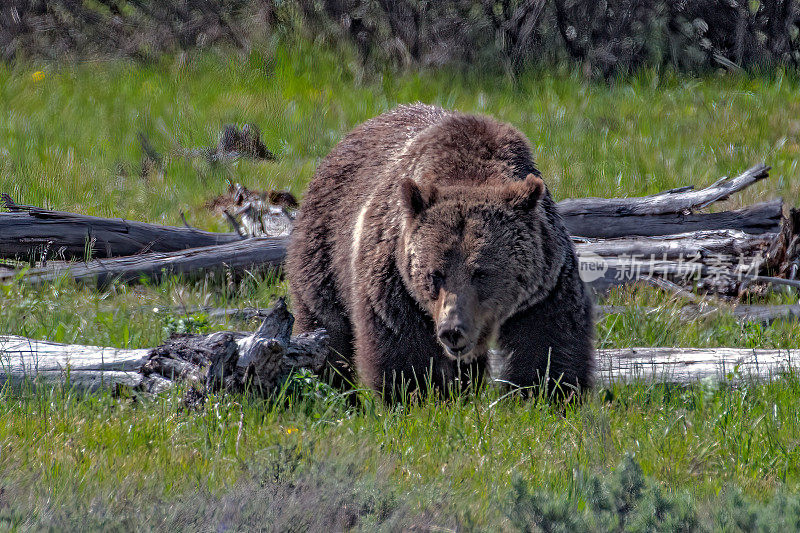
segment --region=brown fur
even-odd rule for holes
[[[576,255],[557,210],[535,167],[527,139],[514,128],[489,118],[451,112],[425,105],[400,106],[355,128],[322,162],[310,184],[295,227],[287,265],[296,322],[301,331],[326,327],[338,357],[330,362],[338,372],[352,379],[353,365],[363,383],[380,391],[397,390],[428,382],[443,388],[469,375],[480,380],[486,367],[489,344],[494,342],[504,358],[500,378],[518,386],[538,385],[546,374],[564,384],[589,387],[593,369],[592,315],[590,302],[578,275]]]

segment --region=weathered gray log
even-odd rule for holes
[[[557,205],[569,231],[573,236],[605,238],[638,235],[654,236],[714,229],[733,229],[755,234],[779,231],[783,203],[777,199],[736,210],[718,213],[694,214],[687,211],[722,199],[767,176],[768,167],[757,165],[733,180],[722,179],[707,188],[697,191],[684,187],[641,198],[588,198],[563,200]],[[33,253],[35,259],[85,259],[87,255],[111,257],[132,255],[143,252],[168,252],[237,241],[241,238],[237,233],[212,233],[190,228],[162,226],[120,219],[93,217],[73,213],[53,211],[30,206],[18,206],[6,197],[7,207],[16,212],[0,214],[0,258],[28,257]],[[248,235],[287,235],[292,220],[280,208],[263,201],[247,201],[237,214],[250,219]]]
[[[759,322],[767,325],[779,319],[800,320],[800,305],[784,304],[782,305],[740,305],[733,308],[732,314],[743,321],[754,322]]]
[[[652,348],[632,348],[600,350],[597,381],[605,385],[621,381],[625,382],[636,380],[671,383],[690,383],[702,380],[725,381],[735,382],[768,379],[779,376],[790,369],[797,369],[800,364],[800,350],[783,350],[724,348],[681,348],[656,347]]]
[[[604,291],[611,287],[630,283],[647,278],[660,278],[690,287],[696,285],[704,291],[729,296],[737,295],[747,283],[761,279],[758,275],[769,260],[769,253],[780,238],[780,234],[769,233],[754,235],[734,230],[717,230],[656,237],[636,237],[576,242],[583,280],[595,291]]]
[[[179,275],[193,276],[213,271],[226,270],[239,274],[247,270],[259,268],[276,268],[283,264],[289,237],[258,237],[215,246],[202,247],[167,253],[149,253],[132,256],[107,259],[96,259],[85,263],[77,262],[52,262],[46,267],[32,268],[25,272],[24,281],[33,284],[48,283],[67,276],[79,282],[96,281],[99,286],[104,286],[116,280],[126,282],[136,282],[143,278],[151,280],[161,279],[165,275]],[[13,275],[0,273],[0,281],[11,279]]]
[[[697,231],[723,229],[739,230],[750,234],[773,233],[780,231],[783,203],[780,198],[735,210],[712,213],[686,213],[681,212],[635,216],[623,216],[615,214],[593,213],[571,213],[567,206],[561,206],[565,202],[573,202],[566,200],[558,204],[569,234],[576,237],[611,238],[629,236],[656,236]]]
[[[24,383],[73,386],[77,388],[94,390],[121,385],[149,392],[160,392],[180,380],[209,389],[243,390],[249,387],[269,395],[293,369],[304,368],[316,373],[321,370],[328,354],[328,337],[323,329],[291,337],[293,319],[282,298],[266,315],[261,327],[252,334],[237,332],[218,332],[208,335],[175,335],[157,348],[132,350],[76,345],[66,345],[14,336],[0,336],[0,382],[18,386]]]
[[[633,282],[644,277],[655,276],[690,285],[699,280],[703,290],[725,295],[737,295],[746,278],[758,272],[759,264],[774,234],[753,235],[726,230],[655,238],[642,237],[577,243],[582,270],[594,266],[601,269],[596,275],[584,276],[584,280],[596,291],[604,291],[611,287]],[[30,284],[47,283],[66,275],[80,282],[95,282],[101,287],[114,281],[137,282],[142,279],[157,280],[166,275],[179,274],[191,277],[213,271],[226,270],[238,275],[249,269],[280,266],[284,259],[289,237],[260,237],[220,245],[168,253],[151,253],[112,259],[99,259],[84,263],[50,262],[48,266],[29,269],[22,279]],[[12,279],[16,274],[0,272],[0,281]],[[753,279],[767,281],[771,279],[759,277]]]
[[[242,239],[235,233],[214,233],[186,227],[164,226],[120,219],[95,217],[66,212],[52,211],[31,207],[24,211],[0,214],[0,258],[28,258],[33,254],[35,260],[55,260],[84,259],[88,256],[106,258],[138,254],[144,252],[168,252],[232,242]],[[636,217],[596,214],[564,214],[564,220],[571,235],[596,238],[609,238],[625,236],[654,236],[714,229],[733,229],[755,234],[780,231],[782,200],[776,199],[738,210],[706,214],[671,214]],[[270,229],[276,225],[277,215],[269,212]],[[270,232],[251,230],[248,234],[259,235]],[[285,233],[285,221],[280,232]]]
[[[174,351],[157,353],[153,350],[128,350],[76,345],[66,345],[12,336],[0,336],[0,381],[17,385],[28,382],[49,386],[67,384],[79,388],[96,389],[118,385],[146,387],[153,391],[162,390],[174,382],[171,378],[183,375],[201,386],[209,374],[206,361],[176,373],[177,366],[165,363],[166,359],[179,360]],[[735,382],[778,377],[782,372],[800,367],[800,350],[777,350],[734,348],[645,348],[598,349],[598,384],[604,385],[641,379],[647,381],[688,384],[705,379]],[[308,336],[294,337],[281,361],[282,368],[273,375],[278,375],[290,368],[318,368],[328,349],[320,349],[322,341]],[[250,336],[237,333],[235,343],[239,349],[249,343]],[[155,358],[160,358],[157,370],[151,368],[144,377],[141,369]],[[219,342],[220,333],[215,333],[210,345],[228,346],[228,342]],[[229,375],[246,375],[248,370],[237,369]],[[277,353],[267,343],[265,353]],[[192,374],[198,367],[202,372]]]
[[[753,235],[726,230],[648,239],[643,237],[578,243],[577,247],[582,269],[598,259],[603,270],[595,278],[584,276],[584,280],[596,290],[601,291],[613,286],[632,282],[643,276],[658,276],[684,282],[688,277],[713,278],[713,283],[708,288],[724,294],[736,293],[743,274],[757,272],[757,266],[751,262],[759,259],[758,253],[768,248],[774,234]],[[168,253],[151,253],[119,258],[94,260],[87,263],[69,263],[51,262],[48,266],[29,269],[23,279],[32,284],[51,282],[63,276],[68,276],[80,282],[92,281],[103,287],[113,281],[136,282],[143,278],[157,280],[164,275],[179,274],[190,276],[221,269],[228,269],[237,274],[252,268],[280,266],[285,256],[289,237],[259,237],[221,245]],[[13,278],[11,273],[0,274],[0,281]]]
[[[741,225],[747,230],[713,230],[648,237],[643,236],[601,240],[575,237],[582,267],[594,265],[582,258],[602,257],[602,273],[583,277],[597,292],[646,277],[658,276],[687,284],[687,274],[694,274],[702,289],[726,295],[737,295],[748,282],[743,282],[743,274],[751,275],[749,279],[791,284],[793,282],[763,277],[764,272],[790,272],[783,264],[798,259],[788,252],[799,247],[797,235],[785,223],[779,233],[771,231],[782,210],[780,199],[734,212],[703,215],[686,215],[683,211],[721,199],[766,176],[768,168],[758,164],[733,180],[724,179],[698,192],[685,187],[643,198],[567,200],[558,205],[568,219],[576,217],[585,221],[599,215],[595,228],[612,228],[611,219],[625,220],[632,233],[647,226],[647,220],[666,216],[671,219],[690,218],[689,225],[710,222],[731,225],[746,219],[750,221]],[[262,265],[277,266],[284,260],[292,218],[278,207],[276,213],[248,204],[246,216],[254,219],[252,232],[262,233],[264,218],[280,218],[280,228],[286,238],[251,239],[178,252],[142,254],[138,256],[71,264],[51,262],[49,266],[28,270],[24,279],[31,283],[49,282],[69,271],[69,275],[80,281],[96,279],[101,285],[113,280],[136,281],[142,278],[157,279],[163,274],[191,274],[228,267],[237,272]],[[0,282],[14,274],[0,272]],[[616,230],[600,229],[597,233],[611,234]],[[32,213],[53,213],[26,207]],[[227,234],[226,238],[239,239],[236,234]],[[11,203],[10,209],[23,209]],[[767,270],[758,270],[761,265],[767,265]],[[55,213],[60,216],[72,214]]]
[[[163,226],[115,218],[102,218],[36,208],[27,208],[18,212],[0,213],[0,258],[29,258],[32,252],[36,261],[54,259],[58,260],[83,259],[90,257],[109,257],[126,256],[147,252],[168,252],[234,242],[242,239],[234,233],[214,233],[186,227]]]
[[[66,383],[82,389],[94,390],[119,384],[129,386],[137,386],[141,380],[140,369],[148,359],[149,349],[130,350],[105,347],[74,345],[67,345],[41,340],[36,340],[15,336],[0,336],[0,381],[16,386],[26,381],[45,383],[49,385]]]
[[[164,226],[115,218],[103,218],[35,208],[13,213],[0,213],[0,258],[29,258],[33,252],[36,261],[47,260],[84,259],[88,257],[114,257],[138,254],[144,252],[168,252],[234,242],[242,238],[235,233],[214,233],[186,227]],[[734,229],[754,234],[780,231],[782,200],[777,199],[734,211],[700,214],[671,214],[640,217],[623,217],[614,215],[590,214],[565,215],[564,220],[571,235],[585,237],[608,238],[637,235],[653,236],[716,229]],[[248,234],[260,235],[265,232],[252,231]],[[270,212],[269,221],[277,216]]]
[[[235,233],[214,233],[186,227],[163,226],[121,219],[93,217],[72,213],[31,208],[25,212],[0,213],[0,258],[17,258],[41,260],[57,260],[84,259],[88,256],[106,258],[138,254],[144,252],[168,252],[233,242],[242,238]],[[671,214],[640,217],[624,217],[612,215],[564,215],[565,222],[571,235],[595,238],[609,238],[625,236],[654,236],[714,229],[733,229],[755,234],[780,231],[782,200],[777,199],[738,210],[706,214]],[[267,218],[272,230],[279,215],[271,212]],[[277,234],[275,231],[256,231],[251,229],[249,235]],[[286,222],[282,220],[281,233],[285,233]],[[250,223],[249,228],[261,227]]]
[[[624,257],[605,257],[604,270],[599,277],[586,279],[586,283],[593,291],[602,292],[614,287],[638,282],[644,278],[656,277],[666,279],[684,286],[696,286],[704,291],[726,296],[735,296],[747,278],[747,271],[752,270],[752,265],[745,263],[739,268],[731,268],[727,264],[719,267],[705,264],[701,261],[688,261],[653,259],[640,260]]]
[[[604,257],[635,257],[648,260],[651,256],[658,259],[687,259],[698,254],[702,259],[721,258],[724,262],[735,261],[740,257],[748,258],[760,254],[764,255],[777,238],[779,233],[766,233],[754,235],[737,230],[712,230],[666,235],[655,237],[640,236],[598,240],[575,241],[576,252],[580,255],[594,254]]]
[[[563,216],[586,215],[634,216],[643,215],[656,215],[688,212],[697,208],[703,208],[717,201],[726,199],[733,194],[768,176],[769,167],[763,164],[757,164],[733,179],[724,177],[704,189],[694,190],[692,185],[662,192],[651,196],[632,198],[585,198],[564,200],[558,203],[559,211]]]

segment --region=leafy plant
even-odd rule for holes
[[[210,330],[211,324],[208,316],[202,313],[197,313],[186,316],[176,317],[170,314],[164,314],[163,320],[164,326],[163,326],[165,335],[180,334],[205,334]]]

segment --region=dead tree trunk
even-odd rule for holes
[[[94,390],[124,386],[148,392],[161,392],[182,379],[197,386],[241,390],[248,387],[269,394],[292,369],[305,368],[318,373],[327,355],[327,339],[323,331],[314,334],[293,337],[287,346],[276,339],[222,331],[208,336],[174,337],[155,349],[130,350],[76,345],[66,345],[14,336],[0,336],[0,381],[18,386],[24,383],[47,386],[66,386]],[[689,384],[705,379],[732,382],[769,379],[800,366],[800,350],[780,350],[733,348],[710,348],[641,347],[598,350],[597,384],[605,386],[637,380]]]
[[[129,350],[106,347],[67,345],[41,340],[34,340],[16,336],[0,336],[0,380],[13,386],[17,386],[26,381],[35,382],[49,385],[66,384],[83,389],[96,390],[103,387],[112,387],[117,385],[136,386],[141,382],[140,368],[147,362],[149,349]]]
[[[268,311],[260,328],[252,334],[237,332],[219,332],[208,335],[175,335],[157,348],[132,350],[90,346],[66,345],[14,336],[0,336],[0,381],[15,386],[25,383],[49,385],[65,385],[92,390],[108,387],[124,386],[147,392],[160,392],[181,380],[203,388],[239,391],[249,388],[269,395],[293,369],[304,368],[316,373],[322,369],[328,354],[328,337],[323,329],[291,337],[293,318],[282,299]]]
[[[558,203],[558,208],[571,235],[580,237],[609,238],[628,236],[654,236],[720,229],[738,230],[753,234],[779,232],[782,215],[782,201],[777,199],[732,211],[697,214],[690,211],[720,200],[768,176],[768,166],[757,165],[732,180],[724,178],[697,192],[690,186],[640,198],[585,198],[564,200]],[[7,195],[3,201],[13,213],[0,213],[0,258],[27,258],[33,254],[35,259],[85,259],[89,257],[117,257],[149,252],[169,252],[238,241],[241,237],[235,233],[217,234],[190,228],[162,226],[120,219],[102,218],[16,205]],[[250,228],[249,235],[284,235],[286,224],[291,225],[291,218],[271,212],[270,208],[281,209],[263,201],[247,200],[239,210]],[[263,229],[277,226],[279,231],[271,233]],[[257,216],[258,222],[248,219]]]
[[[715,202],[726,199],[732,194],[739,191],[768,176],[769,167],[759,163],[735,178],[724,177],[702,190],[694,190],[693,185],[666,191],[649,196],[636,198],[591,198],[569,199],[559,202],[559,211],[563,216],[584,215],[636,216],[669,214],[686,212],[705,207]]]
[[[797,369],[800,363],[800,350],[781,350],[726,348],[683,348],[656,347],[652,348],[632,348],[600,350],[597,379],[601,383],[606,384],[621,381],[643,380],[670,383],[691,383],[706,379],[735,382],[753,380],[763,380],[777,377],[791,369]]]
[[[626,284],[647,277],[658,277],[684,285],[696,285],[705,291],[725,295],[736,295],[745,283],[759,274],[770,263],[770,253],[779,241],[780,233],[754,235],[732,230],[718,230],[654,237],[632,237],[576,242],[576,247],[581,265],[583,279],[595,290],[604,290],[613,286]]]
[[[774,233],[780,231],[783,207],[782,199],[775,199],[740,209],[715,213],[689,213],[681,212],[644,215],[620,215],[616,214],[572,212],[561,204],[572,202],[574,200],[564,200],[558,204],[560,210],[569,234],[575,237],[604,238],[614,238],[630,236],[657,236],[681,233],[722,229],[738,230],[751,234]]]
[[[700,258],[722,257],[725,261],[742,256],[749,257],[759,254],[764,256],[778,237],[778,233],[766,233],[754,235],[734,230],[711,230],[667,235],[656,237],[640,236],[609,239],[576,240],[575,246],[578,253],[585,255],[592,253],[604,257],[628,257],[670,259],[688,258],[697,254]]]
[[[792,282],[800,267],[800,214],[794,212],[789,219],[782,219],[782,201],[778,199],[735,211],[694,215],[690,210],[704,207],[766,177],[769,167],[757,165],[735,178],[724,178],[699,191],[684,187],[641,198],[589,198],[561,201],[558,207],[573,235],[581,262],[582,278],[597,291],[655,276],[728,296],[738,295],[754,279],[775,281],[776,274]],[[50,282],[66,274],[79,281],[96,280],[102,285],[114,280],[134,282],[142,278],[157,279],[164,274],[197,274],[228,267],[236,273],[261,266],[277,267],[284,260],[293,218],[277,207],[275,212],[262,199],[243,201],[239,216],[250,219],[251,233],[264,233],[267,226],[280,231],[281,237],[265,237],[242,240],[235,234],[211,234],[186,228],[168,228],[109,219],[99,219],[18,206],[5,197],[5,204],[16,213],[0,215],[0,230],[4,221],[23,221],[38,232],[23,238],[21,229],[15,234],[0,231],[0,256],[19,254],[24,248],[25,240],[56,246],[60,242],[62,255],[82,255],[86,241],[90,236],[105,246],[109,254],[149,248],[180,248],[211,239],[230,241],[223,244],[169,252],[153,252],[111,259],[99,259],[85,263],[52,262],[47,266],[29,269],[23,278],[30,283]],[[0,281],[13,277],[15,273],[0,270]],[[59,242],[57,228],[67,228]],[[693,232],[685,232],[690,228],[706,228]],[[172,234],[178,235],[170,245]]]
[[[80,282],[96,282],[98,286],[105,286],[114,281],[137,282],[142,279],[158,280],[167,275],[182,275],[191,277],[215,271],[226,270],[238,275],[247,270],[280,267],[285,257],[289,237],[258,237],[215,246],[209,246],[168,253],[151,253],[108,259],[98,259],[87,262],[52,262],[46,267],[33,268],[26,271],[24,279],[27,283],[38,284],[52,282],[65,276]],[[0,273],[0,281],[12,279],[16,274]]]
[[[236,233],[213,233],[186,227],[172,227],[118,219],[94,217],[70,213],[31,208],[10,213],[0,213],[0,258],[16,258],[41,260],[83,260],[89,257],[107,257],[128,256],[146,252],[168,252],[227,243],[242,240]]]
[[[780,234],[767,233],[754,235],[728,229],[657,237],[638,237],[598,240],[582,240],[576,244],[584,281],[595,290],[602,291],[614,286],[633,282],[643,277],[655,276],[686,285],[698,285],[706,291],[724,295],[736,295],[747,281],[762,273],[763,267],[770,264],[772,252],[779,240]],[[192,277],[223,269],[238,275],[249,269],[278,268],[284,260],[289,237],[258,237],[225,244],[168,253],[151,253],[111,259],[98,259],[85,263],[50,262],[47,266],[27,270],[23,279],[30,284],[48,283],[65,276],[80,282],[90,282],[104,287],[114,281],[137,282],[143,279],[158,280],[165,275],[181,275]],[[14,279],[15,271],[0,272],[0,281]]]
[[[175,335],[155,349],[127,350],[88,346],[65,345],[13,336],[0,336],[0,380],[17,386],[26,382],[50,385],[65,385],[91,389],[123,385],[147,392],[158,392],[170,387],[177,381],[185,381],[205,390],[241,391],[248,388],[270,395],[293,370],[302,368],[317,373],[322,370],[329,354],[328,337],[324,329],[291,337],[294,319],[281,298],[264,316],[262,325],[252,334],[226,331],[205,335]],[[762,350],[727,348],[698,349],[657,347],[598,350],[598,381],[605,385],[639,379],[687,384],[705,378],[718,380],[767,379],[799,365],[800,350]]]

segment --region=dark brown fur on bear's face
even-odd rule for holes
[[[536,205],[544,190],[544,184],[540,178],[531,174],[525,181],[486,187],[429,187],[421,189],[412,179],[401,182],[400,193],[405,216],[403,239],[406,251],[404,276],[414,297],[433,319],[436,336],[450,358],[468,362],[484,354],[502,322],[527,296],[517,288],[540,286],[541,269],[531,263],[536,259],[529,251],[539,248],[536,242],[537,234],[526,230],[525,219],[535,216]]]

